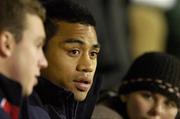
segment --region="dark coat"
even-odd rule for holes
[[[37,87],[35,89],[36,93],[33,94],[31,98],[31,104],[38,106],[40,106],[46,110],[49,114],[52,119],[74,119],[76,118],[76,114],[78,103],[78,102],[74,100],[74,98],[73,94],[67,91],[62,88],[56,86],[51,83],[47,80],[45,79],[41,79]]]
[[[18,119],[20,114],[22,99],[22,98],[21,94],[22,95],[21,91],[22,93],[22,89],[20,85],[20,84],[10,79],[9,79],[1,74],[0,77],[0,105],[1,103],[0,108],[0,119]]]
[[[77,102],[74,100],[73,95],[73,94],[61,88],[55,86],[45,79],[40,80],[38,86],[34,89],[36,90],[31,97],[31,98],[30,102],[34,105],[37,106],[42,107],[47,110],[50,114],[52,119],[56,118],[57,119],[75,119],[76,116],[76,119],[90,119],[96,103],[101,85],[102,77],[101,75],[96,75],[92,86],[85,100],[81,102],[78,103],[78,105],[77,107]],[[54,106],[60,108],[60,109],[55,108],[54,112],[51,108],[51,106]],[[55,110],[62,114],[57,114],[60,116],[54,117],[55,114],[56,116]],[[47,97],[51,97],[52,98],[47,98]],[[66,104],[66,103],[70,103],[70,104]],[[73,105],[70,105],[72,104],[73,102]]]
[[[28,110],[26,111],[29,113],[24,115],[28,115],[29,119],[50,119],[50,117],[47,111],[45,110],[40,106],[35,106],[30,104],[29,99],[27,99],[26,105]]]
[[[36,106],[28,105],[28,107],[29,119],[50,119],[50,117],[48,113],[49,112],[46,112],[43,108]]]
[[[29,105],[29,102],[27,98],[23,98],[22,95],[22,89],[19,83],[16,82],[2,75],[0,75],[0,101],[1,105],[2,103],[1,99],[2,100],[6,99],[7,100],[7,104],[9,104],[9,106],[0,106],[0,119],[35,119],[50,119],[47,112],[46,112],[42,109],[40,107],[36,107]],[[6,110],[8,109],[9,111]]]
[[[0,110],[0,118],[3,119],[11,119],[10,116],[1,109]]]

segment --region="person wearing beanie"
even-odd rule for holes
[[[135,60],[131,66],[127,73],[122,80],[122,83],[119,89],[118,95],[110,98],[103,102],[106,106],[113,110],[117,112],[125,119],[178,119],[179,110],[180,104],[180,89],[179,91],[180,83],[180,61],[175,57],[171,55],[165,53],[155,52],[149,52],[142,55]]]

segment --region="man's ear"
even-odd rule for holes
[[[13,48],[13,44],[14,46],[15,40],[13,34],[7,31],[2,31],[0,34],[0,55],[5,56],[3,57],[8,57],[12,54]]]

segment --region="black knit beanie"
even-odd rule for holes
[[[128,94],[132,92],[142,90],[146,90],[159,93],[167,97],[171,100],[175,101],[179,108],[180,106],[180,89],[179,91],[180,85],[180,61],[176,58],[175,57],[165,53],[151,52],[149,52],[137,58],[131,66],[129,70],[125,76],[122,81],[122,85],[121,85],[119,90],[119,94]]]

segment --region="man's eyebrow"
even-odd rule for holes
[[[85,44],[82,40],[78,39],[70,38],[72,39],[68,39],[63,42],[66,43],[74,43],[83,44],[81,45]]]
[[[96,44],[95,45],[94,43],[93,48],[100,48],[100,44],[98,43]]]
[[[83,41],[79,39],[72,38],[71,39],[67,39],[67,40],[63,42],[65,43],[75,43],[83,45],[86,43],[84,42]],[[96,48],[100,48],[100,44],[98,43],[96,44],[95,44],[91,47]]]

